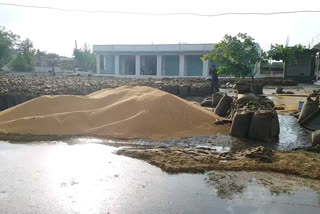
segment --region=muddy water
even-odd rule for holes
[[[237,138],[229,135],[221,134],[211,136],[193,137],[180,140],[153,141],[141,140],[137,140],[123,141],[123,143],[145,145],[168,146],[184,146],[207,147],[213,148],[220,152],[226,152],[230,151],[234,152],[249,148],[249,147],[262,146],[272,149],[283,150],[291,150],[300,147],[304,147],[311,146],[311,131],[307,130],[299,125],[296,118],[287,114],[285,115],[279,115],[280,130],[280,134],[279,139],[267,143],[254,140]]]
[[[0,142],[0,213],[87,213],[235,213],[320,213],[319,196],[316,192],[309,189],[294,190],[289,193],[280,193],[276,194],[261,183],[254,182],[250,174],[250,178],[241,179],[249,182],[238,184],[223,185],[216,176],[212,180],[212,174],[168,174],[142,161],[121,156],[115,155],[116,148],[97,143],[102,142],[95,139],[74,139],[70,141],[54,142],[39,142],[30,144],[14,144],[6,142]],[[240,189],[236,186],[243,185]]]

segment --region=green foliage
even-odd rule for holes
[[[10,62],[9,61],[12,59],[12,58],[14,51],[15,46],[17,41],[19,38],[19,36],[14,34],[10,31],[8,31],[3,27],[0,26],[0,69]]]
[[[81,68],[87,71],[90,70],[95,71],[96,69],[96,58],[95,56],[91,51],[88,45],[86,43],[83,48],[78,49],[74,49],[73,53],[75,60],[76,67],[77,67]]]
[[[31,40],[27,39],[17,45],[16,54],[14,57],[14,58],[11,63],[11,68],[15,71],[30,71],[34,70],[35,65],[36,53],[35,49],[33,49],[33,44]]]
[[[218,74],[224,74],[228,76],[240,77],[244,77],[251,76],[252,78],[255,76],[257,69],[257,63],[266,61],[265,60],[266,53],[260,53],[255,42],[253,38],[246,34],[240,33],[235,36],[225,35],[222,41],[214,45],[212,51],[208,54],[204,55],[203,60],[212,60],[221,64],[217,71]]]
[[[274,60],[280,61],[280,60],[284,61],[286,65],[296,64],[297,62],[297,56],[298,54],[303,52],[305,47],[299,44],[300,45],[297,45],[290,47],[277,44],[273,45],[271,45],[271,48],[268,53],[268,57],[272,58]]]

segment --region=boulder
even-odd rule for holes
[[[232,125],[230,131],[231,135],[236,137],[240,137],[244,138],[248,136],[248,134],[252,117],[254,113],[255,112],[245,111],[239,111],[237,112],[236,112],[233,118]]]
[[[318,145],[320,145],[320,130],[318,130],[312,133],[312,144],[313,146]]]
[[[223,93],[219,92],[217,92],[213,94],[212,97],[212,107],[215,108],[218,104],[220,100],[223,96]]]
[[[251,87],[250,84],[240,83],[236,83],[233,88],[237,90],[238,94],[241,94],[250,92]]]
[[[218,115],[223,117],[226,116],[227,116],[228,112],[229,112],[231,107],[231,103],[233,99],[226,94],[220,99],[220,100],[218,104],[215,109],[214,113]]]
[[[272,140],[278,138],[280,131],[278,116],[275,110],[259,110],[254,113],[254,114],[251,121],[249,132],[249,138],[267,142]]]
[[[312,101],[311,96],[308,96],[307,100],[303,105],[301,112],[298,119],[298,123],[302,123],[305,119],[318,110],[319,106],[319,99],[318,95],[314,101],[313,99]]]
[[[252,85],[252,89],[255,93],[261,95],[259,94],[263,94],[263,88],[264,86],[262,84],[256,83]]]
[[[277,87],[276,90],[276,94],[283,94],[283,88],[281,87]]]
[[[244,94],[239,94],[237,100],[236,99],[236,104],[245,105],[251,101],[256,101],[260,98],[258,96],[252,93],[242,93]]]

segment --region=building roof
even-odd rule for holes
[[[163,44],[141,45],[93,45],[93,51],[97,53],[98,52],[174,52],[189,51],[193,52],[197,51],[204,52],[210,52],[212,49],[213,45],[212,43],[206,44]]]

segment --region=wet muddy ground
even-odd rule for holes
[[[289,175],[268,172],[222,171],[212,171],[202,174],[169,174],[156,167],[151,165],[144,161],[123,156],[115,155],[118,149],[129,147],[174,147],[207,147],[213,149],[217,152],[235,152],[261,145],[267,148],[279,150],[290,150],[311,145],[311,132],[299,126],[295,117],[285,114],[279,115],[280,129],[280,139],[270,143],[265,143],[244,139],[235,138],[228,135],[220,135],[196,137],[179,140],[154,141],[142,140],[105,140],[90,138],[77,138],[59,141],[23,142],[19,141],[13,142],[0,141],[0,213],[138,213],[306,213],[320,213],[320,181],[301,178]],[[273,89],[267,89],[266,91],[271,97]],[[296,98],[292,102],[292,106],[302,98]]]
[[[132,145],[140,146],[141,145],[148,147],[153,146],[169,146],[202,147],[206,147],[214,149],[218,152],[234,152],[243,150],[251,147],[262,146],[272,149],[279,150],[291,150],[297,148],[311,146],[311,134],[312,132],[302,127],[297,123],[297,119],[289,114],[279,115],[280,130],[280,134],[279,139],[267,143],[254,140],[237,138],[231,136],[227,134],[219,134],[210,136],[192,137],[179,140],[149,141],[151,140],[100,140],[101,143],[112,145],[118,145],[118,144],[131,146]],[[72,143],[72,140],[67,141]]]
[[[24,144],[14,144],[7,142],[0,141],[0,213],[111,213],[234,213],[320,213],[319,196],[319,181],[298,178],[274,173],[230,172],[213,171],[205,174],[169,174],[143,161],[116,155],[117,148],[104,145],[97,139],[81,139],[69,141],[51,142],[39,142]]]

